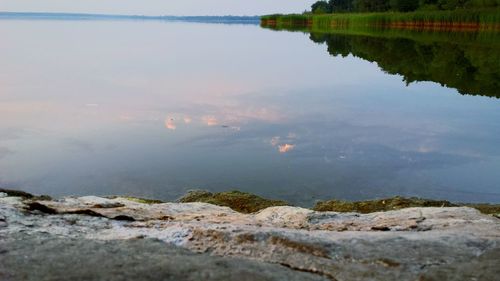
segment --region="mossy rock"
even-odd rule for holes
[[[313,210],[323,212],[327,211],[340,212],[374,213],[373,212],[397,210],[406,208],[419,207],[455,207],[456,205],[450,202],[446,201],[431,200],[416,198],[393,197],[393,198],[352,202],[338,200],[322,201],[317,203],[313,209]]]
[[[217,193],[213,193],[206,191],[190,191],[190,192],[178,200],[178,202],[183,203],[201,202],[208,203],[220,206],[225,206],[242,213],[253,213],[269,207],[278,206],[285,206],[290,205],[286,202],[281,200],[272,200],[263,198],[253,194],[237,191],[232,191]]]
[[[150,204],[159,204],[164,203],[163,201],[154,199],[139,198],[135,197],[122,197],[130,201],[137,202],[137,203]]]
[[[35,197],[35,196],[29,193],[23,191],[7,189],[0,188],[0,193],[4,193],[8,195],[6,196],[13,197],[20,197],[30,199]]]
[[[494,215],[496,217],[500,218],[500,204],[463,204],[463,206],[474,208],[480,211],[481,213]]]

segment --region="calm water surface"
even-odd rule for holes
[[[309,206],[317,199],[338,198],[356,200],[396,195],[429,197],[459,201],[500,202],[500,99],[486,96],[498,96],[498,62],[486,62],[489,71],[448,81],[452,70],[440,77],[435,73],[414,77],[379,56],[387,56],[404,45],[368,50],[362,47],[386,44],[380,41],[364,43],[354,38],[313,36],[313,43],[308,34],[270,31],[255,25],[228,25],[143,21],[56,21],[2,20],[0,26],[0,186],[53,195],[123,194],[172,200],[192,189],[207,189],[213,191],[236,189]],[[415,67],[426,68],[426,62],[415,60]],[[439,62],[429,60],[429,66],[439,67]],[[415,82],[420,79],[440,82]],[[460,95],[465,92],[485,95]],[[404,58],[395,56],[396,64]]]

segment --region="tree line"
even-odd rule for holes
[[[311,6],[311,11],[315,14],[340,13],[351,12],[381,12],[392,11],[407,12],[419,10],[449,10],[462,9],[485,8],[500,7],[500,0],[331,0],[327,1],[323,0],[322,1],[318,1]]]

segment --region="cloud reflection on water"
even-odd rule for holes
[[[469,185],[446,172],[469,165],[463,177],[484,179],[476,189],[490,193],[499,179],[494,179],[495,157],[499,157],[498,102],[459,96],[453,91],[432,83],[403,85],[400,77],[387,75],[374,64],[351,57],[331,58],[322,46],[315,46],[300,34],[275,33],[252,27],[233,27],[187,24],[76,22],[66,25],[55,23],[4,22],[1,28],[5,39],[0,46],[0,84],[10,83],[0,94],[0,159],[0,176],[9,181],[27,182],[46,193],[85,194],[94,191],[110,194],[125,192],[172,199],[171,193],[179,194],[186,188],[238,188],[268,196],[311,202],[310,194],[325,197],[360,198],[404,191],[410,194],[432,194],[432,187],[438,186],[451,193],[457,190],[473,190]],[[423,187],[428,187],[428,193],[417,193]],[[72,149],[61,149],[61,144],[69,145]]]
[[[282,144],[284,145],[279,145],[279,152],[282,153],[286,153],[292,151],[294,148],[295,150],[295,145],[291,144]]]
[[[165,121],[165,127],[170,130],[176,130],[177,128],[176,123],[175,125],[174,119],[166,117],[168,118]]]

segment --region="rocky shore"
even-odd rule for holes
[[[476,209],[468,207],[451,207],[444,205],[429,207],[395,208],[381,212],[368,213],[317,211],[292,206],[273,206],[250,196],[245,199],[260,204],[258,210],[244,208],[239,212],[223,205],[228,202],[237,202],[243,208],[241,197],[231,197],[229,201],[224,198],[199,193],[181,201],[209,201],[189,203],[166,203],[123,197],[104,198],[92,196],[55,199],[34,196],[30,194],[3,190],[0,194],[0,280],[240,280],[497,280],[500,273],[500,220],[495,215],[485,214]],[[277,205],[286,205],[279,201],[273,201]]]

